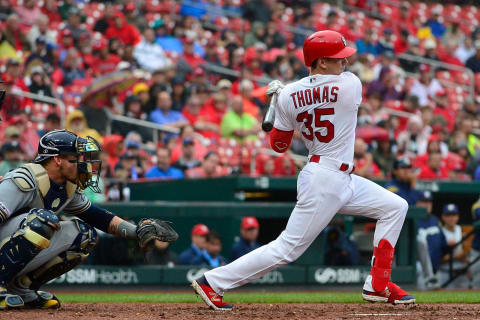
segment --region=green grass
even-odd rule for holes
[[[255,292],[251,293],[230,293],[226,294],[225,298],[228,302],[237,303],[358,303],[362,302],[361,295],[359,292],[295,292],[282,293],[276,292],[272,293]],[[115,302],[120,303],[133,302],[170,303],[189,303],[200,302],[200,299],[194,293],[140,293],[76,293],[72,294],[68,293],[60,293],[58,296],[62,302],[73,303],[90,303],[101,302],[106,303]],[[418,303],[480,303],[480,292],[460,292],[444,291],[442,292],[411,292],[415,296]]]

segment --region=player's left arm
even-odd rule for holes
[[[286,110],[289,106],[286,98],[288,89],[283,89],[278,96],[277,102],[277,106],[275,108],[275,117],[274,126],[270,134],[270,144],[273,150],[277,152],[282,153],[286,152],[289,148],[293,138],[294,131],[294,127],[288,115]]]
[[[110,234],[124,238],[138,241],[141,248],[146,248],[150,241],[155,239],[165,242],[175,242],[178,238],[178,234],[172,229],[168,223],[152,218],[142,219],[138,226],[121,218],[109,211],[93,204],[81,193],[75,193],[73,201],[63,210],[67,213],[73,214],[92,226]]]

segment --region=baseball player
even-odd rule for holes
[[[151,247],[150,241],[157,240],[169,242],[175,241],[179,236],[167,223],[153,219],[142,219],[138,227],[93,204],[81,192],[88,187],[99,193],[98,178],[101,169],[100,160],[95,160],[101,148],[96,140],[90,137],[85,139],[65,130],[56,130],[46,134],[39,140],[38,153],[33,163],[24,165],[6,174],[0,182],[0,310],[10,308],[40,308],[55,309],[60,307],[60,301],[52,294],[39,290],[42,285],[72,269],[86,259],[97,243],[97,235],[95,228],[124,238],[137,240],[141,248],[145,249]],[[71,215],[71,220],[61,222],[57,214],[62,212]]]
[[[267,95],[278,94],[278,103],[275,109],[274,127],[270,135],[270,143],[273,150],[281,153],[288,150],[295,129],[300,133],[309,153],[309,160],[298,176],[297,187],[297,202],[285,229],[277,239],[243,256],[229,264],[206,272],[203,277],[191,283],[193,287],[209,307],[216,310],[230,310],[233,306],[223,301],[224,292],[250,282],[278,267],[293,262],[304,252],[338,212],[348,214],[364,216],[378,220],[374,237],[374,246],[371,271],[363,286],[363,299],[372,302],[386,302],[396,304],[408,304],[416,302],[414,298],[390,280],[394,248],[400,233],[408,207],[407,201],[363,177],[352,174],[354,170],[353,159],[357,111],[362,99],[362,88],[360,80],[352,73],[344,71],[348,57],[355,53],[356,49],[348,47],[343,36],[335,31],[326,30],[313,33],[305,40],[303,48],[305,63],[311,70],[309,76],[285,86],[277,80],[270,82]]]

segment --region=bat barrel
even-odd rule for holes
[[[269,132],[273,129],[275,114],[275,107],[277,99],[277,94],[273,94],[271,101],[266,113],[262,122],[262,127],[263,131],[268,132]]]

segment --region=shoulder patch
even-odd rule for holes
[[[36,188],[36,183],[34,178],[31,173],[28,169],[24,167],[20,167],[12,172],[12,174],[11,178],[20,190],[25,192],[35,190]]]

